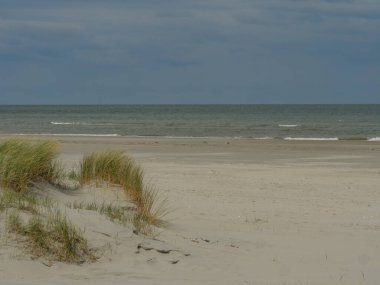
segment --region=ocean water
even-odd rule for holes
[[[380,105],[71,105],[62,106],[0,106],[0,134],[48,134],[110,136],[147,136],[170,137],[220,137],[261,139],[326,140],[351,139],[380,141]]]

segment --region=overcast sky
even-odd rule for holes
[[[380,103],[380,0],[110,0],[106,1],[88,0],[0,0],[0,104],[44,104],[193,103]]]

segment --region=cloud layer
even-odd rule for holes
[[[215,0],[160,0],[62,1],[11,1],[3,0],[0,4],[0,104],[110,103],[353,103],[380,102],[380,32],[380,2],[376,0]]]

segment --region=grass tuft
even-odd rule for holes
[[[145,221],[148,225],[163,226],[164,222],[160,218],[166,215],[168,211],[166,204],[166,200],[159,202],[158,192],[151,188],[145,187],[138,198],[136,202],[137,206],[137,215],[140,220]]]
[[[117,221],[121,223],[122,224],[126,224],[132,221],[132,218],[129,210],[124,207],[112,204],[112,203],[109,204],[103,203],[99,205],[94,202],[89,203],[81,202],[74,202],[66,205],[68,207],[74,209],[82,209],[92,211],[96,211],[104,215],[110,219],[112,221]]]
[[[75,169],[71,169],[67,174],[67,177],[68,179],[76,181],[79,180],[79,176],[77,172],[76,173]]]
[[[123,178],[122,174],[128,172],[131,165],[130,159],[121,151],[109,151],[102,153],[92,153],[84,157],[80,165],[80,169],[79,180],[82,185],[94,181],[98,182],[105,181],[114,184],[119,184],[119,185],[123,183]]]
[[[80,169],[79,180],[82,185],[93,182],[105,182],[121,186],[127,198],[134,202],[137,207],[137,211],[133,220],[138,231],[146,225],[162,225],[161,219],[167,212],[164,203],[157,203],[158,199],[157,192],[144,185],[144,170],[122,151],[108,151],[101,153],[92,153],[84,157],[80,165]]]
[[[23,224],[18,213],[11,213],[8,217],[8,231],[18,234],[26,240],[25,248],[33,255],[39,257],[43,256],[48,259],[71,263],[82,263],[86,261],[95,261],[96,257],[88,247],[86,239],[82,235],[59,211],[49,214],[46,220],[43,220],[39,215],[34,215],[29,219],[27,223]]]
[[[13,212],[8,216],[8,220],[7,224],[8,230],[12,232],[16,232],[21,231],[22,227],[22,225],[19,213],[15,212]]]
[[[12,139],[0,144],[0,185],[5,188],[13,190],[17,192],[21,192],[25,191],[29,183],[40,181],[46,181],[54,184],[58,182],[61,176],[62,170],[59,163],[55,159],[58,153],[58,144],[53,141],[45,141],[33,143],[26,140],[18,139]]]
[[[48,207],[52,207],[52,201],[47,198],[42,199],[35,196],[29,193],[17,192],[9,190],[7,191],[0,192],[0,212],[8,208],[13,208],[24,211],[34,214],[38,213],[39,206]]]

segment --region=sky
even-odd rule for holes
[[[0,0],[0,104],[212,104],[355,103],[380,103],[380,0],[143,0],[17,0]]]

